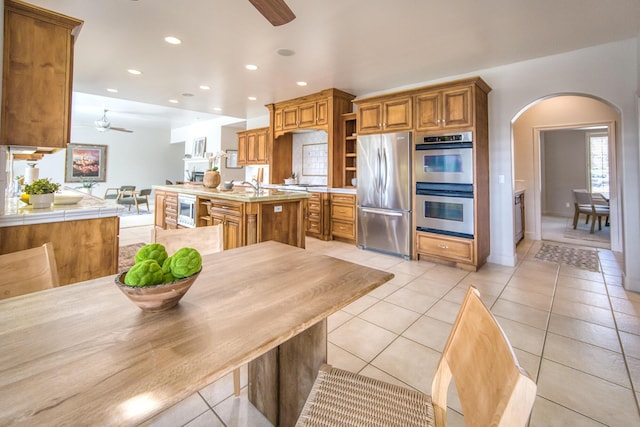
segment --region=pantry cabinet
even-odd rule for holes
[[[19,1],[5,0],[3,64],[2,109],[2,128],[0,136],[0,145],[40,146],[45,147],[64,148],[69,143],[72,93],[73,47],[83,21]]]

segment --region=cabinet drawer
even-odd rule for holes
[[[351,205],[332,204],[331,209],[331,218],[340,219],[349,221],[353,221],[355,218],[355,207]]]
[[[331,199],[332,203],[336,203],[351,204],[355,205],[355,195],[345,194],[331,194]]]
[[[308,204],[308,208],[309,212],[320,212],[321,206],[320,202],[319,201],[309,200]]]
[[[337,221],[332,218],[331,225],[332,235],[346,238],[351,239],[355,239],[355,226],[353,222],[349,222]]]
[[[458,239],[450,237],[424,233],[417,233],[417,252],[422,254],[431,255],[456,261],[460,261],[473,262],[473,240],[465,239]]]
[[[316,219],[309,218],[307,225],[307,231],[311,233],[320,234],[321,230],[321,225],[320,220]]]
[[[242,216],[242,205],[234,202],[222,200],[211,200],[210,214],[215,214],[213,213],[238,216]]]

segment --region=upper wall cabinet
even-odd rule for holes
[[[445,129],[456,129],[465,128],[473,126],[473,118],[472,85],[424,92],[415,96],[416,116],[416,131],[425,131]]]
[[[268,160],[269,144],[269,127],[261,128],[237,132],[238,138],[238,165],[267,164]]]
[[[361,134],[385,132],[412,130],[412,100],[411,96],[401,96],[367,102],[358,103],[358,128],[357,133]]]
[[[0,145],[40,146],[65,148],[69,141],[70,131],[73,55],[73,45],[83,21],[66,16],[16,0],[5,0],[2,103],[2,129],[0,137]]]

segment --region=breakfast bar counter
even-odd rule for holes
[[[320,364],[326,361],[326,318],[392,278],[392,274],[272,241],[203,256],[203,270],[194,284],[176,307],[163,312],[143,312],[121,293],[111,276],[7,299],[0,303],[0,425],[48,426],[71,425],[127,426],[139,424],[177,403],[246,363],[256,376],[266,369],[275,374],[271,382],[261,378],[250,380],[249,395],[254,403],[275,425],[288,426],[294,424],[312,384]],[[289,393],[277,393],[279,383]]]

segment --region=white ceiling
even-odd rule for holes
[[[92,122],[107,107],[113,126],[132,127],[145,122],[170,127],[182,126],[220,114],[244,119],[267,115],[265,104],[281,101],[335,87],[357,96],[524,60],[634,37],[640,35],[640,0],[451,0],[286,0],[298,18],[282,27],[273,27],[245,0],[26,0],[43,7],[84,20],[75,48],[74,87],[74,103],[74,125]],[[168,35],[179,37],[184,41],[180,46],[168,45],[163,39]],[[275,53],[280,47],[296,51],[294,56],[284,57]],[[129,67],[144,71],[140,77],[127,74]],[[259,65],[259,71],[247,71],[245,64]],[[309,83],[305,88],[295,85],[300,79]],[[114,87],[120,91],[114,96],[105,91]],[[198,88],[203,83],[212,87],[208,92]],[[137,101],[133,104],[121,102],[114,98]],[[179,105],[169,104],[168,99],[179,99]]]

